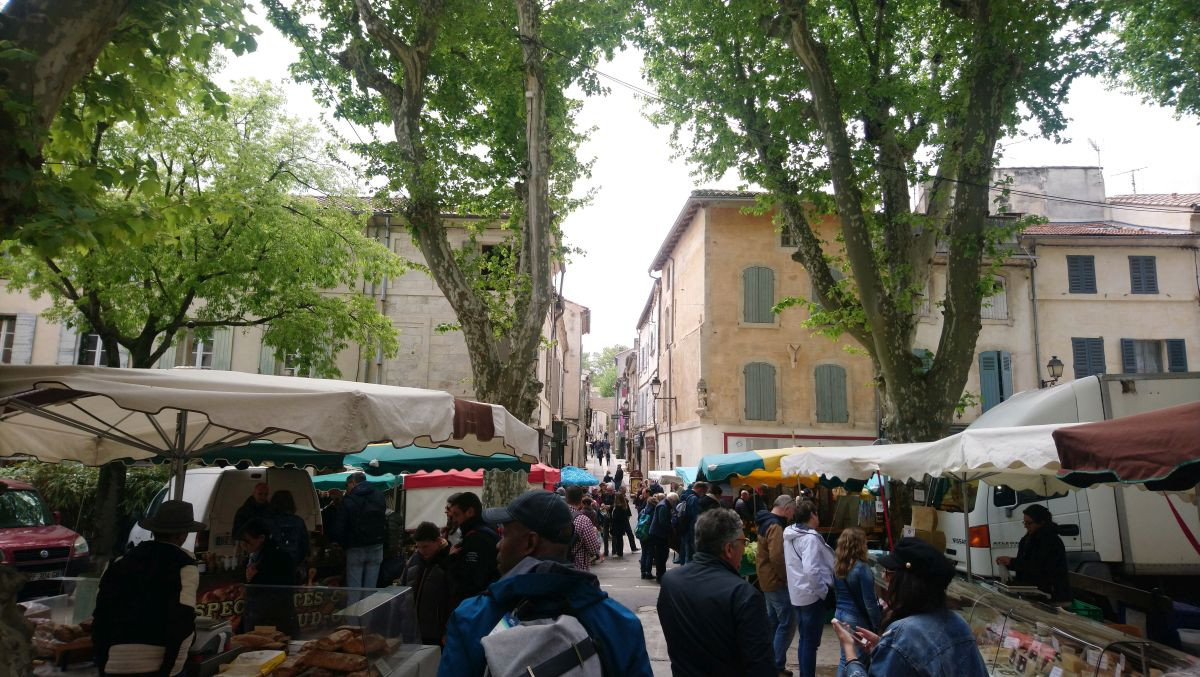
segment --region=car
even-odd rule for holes
[[[60,524],[57,513],[51,511],[33,485],[0,476],[0,564],[11,566],[27,576],[30,582],[66,576],[77,576],[87,571],[91,566],[89,545],[84,537]]]

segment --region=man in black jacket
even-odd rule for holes
[[[500,537],[496,530],[484,523],[481,516],[483,511],[481,500],[475,493],[467,491],[454,496],[450,503],[450,516],[458,526],[462,541],[450,550],[449,567],[455,592],[451,608],[455,608],[464,599],[480,594],[493,582],[499,578],[496,547]]]
[[[678,677],[736,674],[751,677],[773,677],[777,674],[764,600],[761,594],[737,574],[746,542],[740,518],[731,510],[721,508],[705,511],[695,523],[696,555],[688,565],[670,570],[663,578],[657,608],[668,650],[672,674]]]
[[[189,533],[207,528],[204,524],[194,521],[192,504],[183,501],[166,500],[152,516],[139,520],[138,525],[154,533],[154,540],[142,542],[107,568],[100,581],[94,613],[92,640],[101,674],[141,674],[167,677],[181,673],[194,635],[198,571],[195,560],[181,548]]]
[[[338,523],[333,535],[342,546],[346,554],[346,586],[352,588],[377,588],[387,528],[386,517],[386,503],[383,493],[367,481],[365,473],[356,471],[347,479],[347,493],[342,500],[337,515]],[[356,601],[362,596],[352,593],[350,601]]]

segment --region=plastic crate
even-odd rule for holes
[[[1092,620],[1099,621],[1103,621],[1103,614],[1100,608],[1077,599],[1075,599],[1067,609],[1070,612]]]

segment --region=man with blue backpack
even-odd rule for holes
[[[483,520],[504,530],[497,548],[498,567],[503,576],[480,594],[462,602],[448,621],[445,646],[438,672],[439,677],[474,677],[484,675],[534,674],[540,677],[555,677],[567,673],[589,676],[612,675],[648,677],[652,674],[641,623],[634,614],[603,592],[594,574],[578,570],[567,559],[574,532],[574,517],[565,503],[552,492],[534,489],[516,498],[507,507],[484,510]]]

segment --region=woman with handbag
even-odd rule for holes
[[[827,608],[832,608],[834,589],[834,554],[820,533],[816,531],[819,521],[816,505],[811,501],[804,500],[798,503],[795,513],[795,523],[783,531],[784,551],[789,595],[796,615],[799,638],[798,659],[800,677],[816,677],[816,654],[820,643]]]
[[[875,591],[874,576],[867,562],[867,543],[865,531],[857,527],[849,527],[841,532],[836,546],[834,570],[837,601],[834,618],[852,628],[859,627],[875,633],[879,631],[882,612]],[[843,650],[839,664],[838,677],[844,677],[846,656]]]

